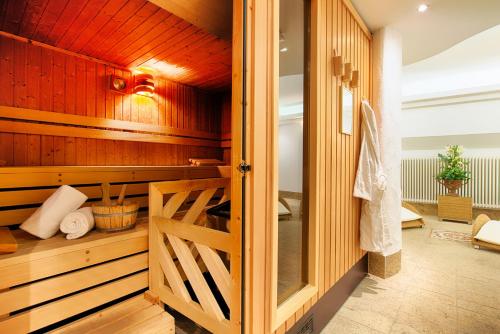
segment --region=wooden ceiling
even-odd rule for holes
[[[1,30],[60,48],[96,58],[132,69],[144,67],[154,70],[162,76],[182,83],[207,89],[221,89],[231,85],[231,43],[191,24],[146,0],[0,0],[0,18]]]

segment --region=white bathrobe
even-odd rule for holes
[[[373,69],[373,108],[377,111],[376,115],[365,100],[362,105],[363,117],[363,141],[354,195],[363,198],[360,234],[362,248],[368,251],[380,253],[385,256],[391,255],[401,250],[402,243],[401,220],[401,189],[400,178],[401,156],[400,115],[401,111],[401,70],[402,58],[401,37],[398,31],[392,28],[385,27],[375,32],[372,39]]]
[[[374,252],[383,252],[387,244],[390,240],[388,229],[384,222],[382,200],[386,186],[386,179],[380,158],[380,146],[379,142],[377,122],[375,114],[368,102],[364,100],[361,107],[362,119],[362,141],[358,167],[353,196],[363,199],[362,212],[360,223],[360,244],[362,249]]]

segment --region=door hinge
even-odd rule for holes
[[[251,165],[247,164],[246,161],[243,161],[239,164],[238,169],[239,171],[244,175],[251,170]]]

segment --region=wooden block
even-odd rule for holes
[[[472,197],[467,197],[443,195],[438,197],[438,218],[441,219],[459,221],[468,222],[472,222]]]
[[[342,56],[334,56],[333,59],[333,74],[336,76],[342,76],[344,73],[344,69],[343,65]]]
[[[344,68],[344,72],[342,77],[342,81],[344,82],[348,82],[352,80],[352,64],[350,63],[345,63],[343,67]]]
[[[5,227],[0,227],[0,253],[13,253],[17,251],[18,245],[16,240],[9,229]]]
[[[355,88],[359,87],[359,72],[358,70],[354,70],[352,73],[352,77],[351,79],[350,86],[351,88]]]
[[[388,256],[384,256],[380,253],[368,252],[368,272],[373,275],[386,279],[398,273],[401,269],[401,251]]]

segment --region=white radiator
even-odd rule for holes
[[[402,197],[404,201],[419,203],[428,203],[437,204],[437,194],[446,194],[446,189],[436,181],[435,177],[439,172],[440,166],[440,162],[438,158],[406,158],[402,160],[401,176],[402,192]],[[468,184],[462,187],[459,191],[460,196],[472,196],[474,207],[481,208],[496,209],[500,209],[500,157],[475,157],[473,158],[466,158],[469,162],[468,169],[471,173],[471,179]]]

